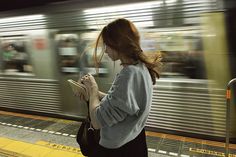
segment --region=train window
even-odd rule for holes
[[[97,35],[94,35],[97,33],[91,32],[87,32],[89,33],[83,32],[85,33],[81,33],[77,34],[73,33],[57,34],[55,38],[58,44],[58,48],[57,46],[59,57],[59,62],[61,70],[64,74],[68,74],[79,73],[81,74],[86,73],[96,74],[96,71],[93,59],[93,54],[94,46],[93,44],[96,39]],[[98,71],[99,75],[102,76],[103,74],[107,74],[107,70],[104,65],[104,64],[103,60]]]
[[[57,35],[56,36],[56,40],[58,43],[59,62],[61,68],[61,72],[69,74],[70,73],[77,73],[78,71],[78,52],[77,48],[78,36],[75,34],[59,34]]]
[[[110,61],[107,55],[105,54],[103,54],[103,56],[99,66],[98,71],[96,71],[94,61],[93,55],[94,53],[95,43],[99,33],[99,31],[92,31],[90,32],[86,32],[80,33],[80,39],[79,46],[82,53],[81,60],[80,59],[82,66],[84,74],[85,73],[89,73],[94,74],[98,73],[99,76],[107,76],[109,70],[108,69],[108,62]],[[102,52],[101,49],[103,48],[99,47],[98,48],[98,55],[99,59],[101,56],[100,52]]]
[[[162,77],[178,77],[183,78],[202,79],[206,79],[204,60],[204,55],[202,43],[202,39],[200,35],[201,33],[199,29],[188,29],[183,28],[179,30],[169,28],[165,30],[157,29],[159,30],[151,29],[143,31],[142,32],[141,44],[144,51],[148,54],[157,53],[155,52],[160,52],[162,56],[163,69],[162,70]]]
[[[26,43],[26,39],[23,37],[3,37],[1,41],[1,61],[2,59],[1,66],[1,70],[3,74],[23,74],[27,75],[28,74],[32,74],[33,69],[29,59],[29,54],[27,51]]]

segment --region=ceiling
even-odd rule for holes
[[[0,11],[4,11],[18,9],[26,8],[36,6],[46,5],[46,4],[59,2],[66,1],[68,0],[0,0]]]

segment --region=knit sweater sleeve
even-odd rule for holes
[[[140,109],[137,102],[136,94],[134,88],[134,86],[138,83],[136,79],[135,73],[131,70],[130,69],[126,69],[126,70],[121,71],[121,73],[117,76],[112,85],[107,95],[103,99],[100,104],[100,106],[96,108],[96,115],[97,119],[100,124],[101,127],[106,127],[111,126],[117,123],[122,121],[128,116],[137,116]]]

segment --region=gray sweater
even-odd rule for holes
[[[131,65],[124,67],[116,77],[108,93],[101,101],[100,105],[96,109],[96,117],[101,127],[100,134],[101,138],[100,139],[99,144],[107,148],[118,148],[132,140],[137,137],[144,127],[149,113],[152,100],[152,91],[153,87],[151,77],[146,66],[142,63],[135,65]]]

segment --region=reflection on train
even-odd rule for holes
[[[115,18],[124,17],[134,22],[140,30],[142,50],[149,55],[161,52],[163,65],[161,76],[154,88],[152,107],[147,124],[148,128],[160,131],[194,135],[205,137],[223,138],[225,134],[225,85],[231,77],[230,67],[228,61],[229,56],[227,50],[224,15],[219,0],[201,0],[197,1],[185,0],[133,1],[129,3],[122,0],[118,2],[108,1],[101,4],[95,1],[91,2],[79,1],[69,1],[62,4],[53,4],[39,8],[31,8],[26,12],[18,11],[1,13],[0,22],[0,105],[1,109],[14,110],[21,112],[33,112],[39,114],[45,114],[53,116],[62,116],[68,118],[83,118],[87,112],[85,104],[73,96],[66,79],[77,79],[86,73],[94,74],[101,90],[106,92],[120,67],[119,63],[114,63],[104,56],[98,70],[94,69],[93,54],[94,43],[99,32],[104,25]],[[236,127],[231,127],[231,137],[236,137]]]

